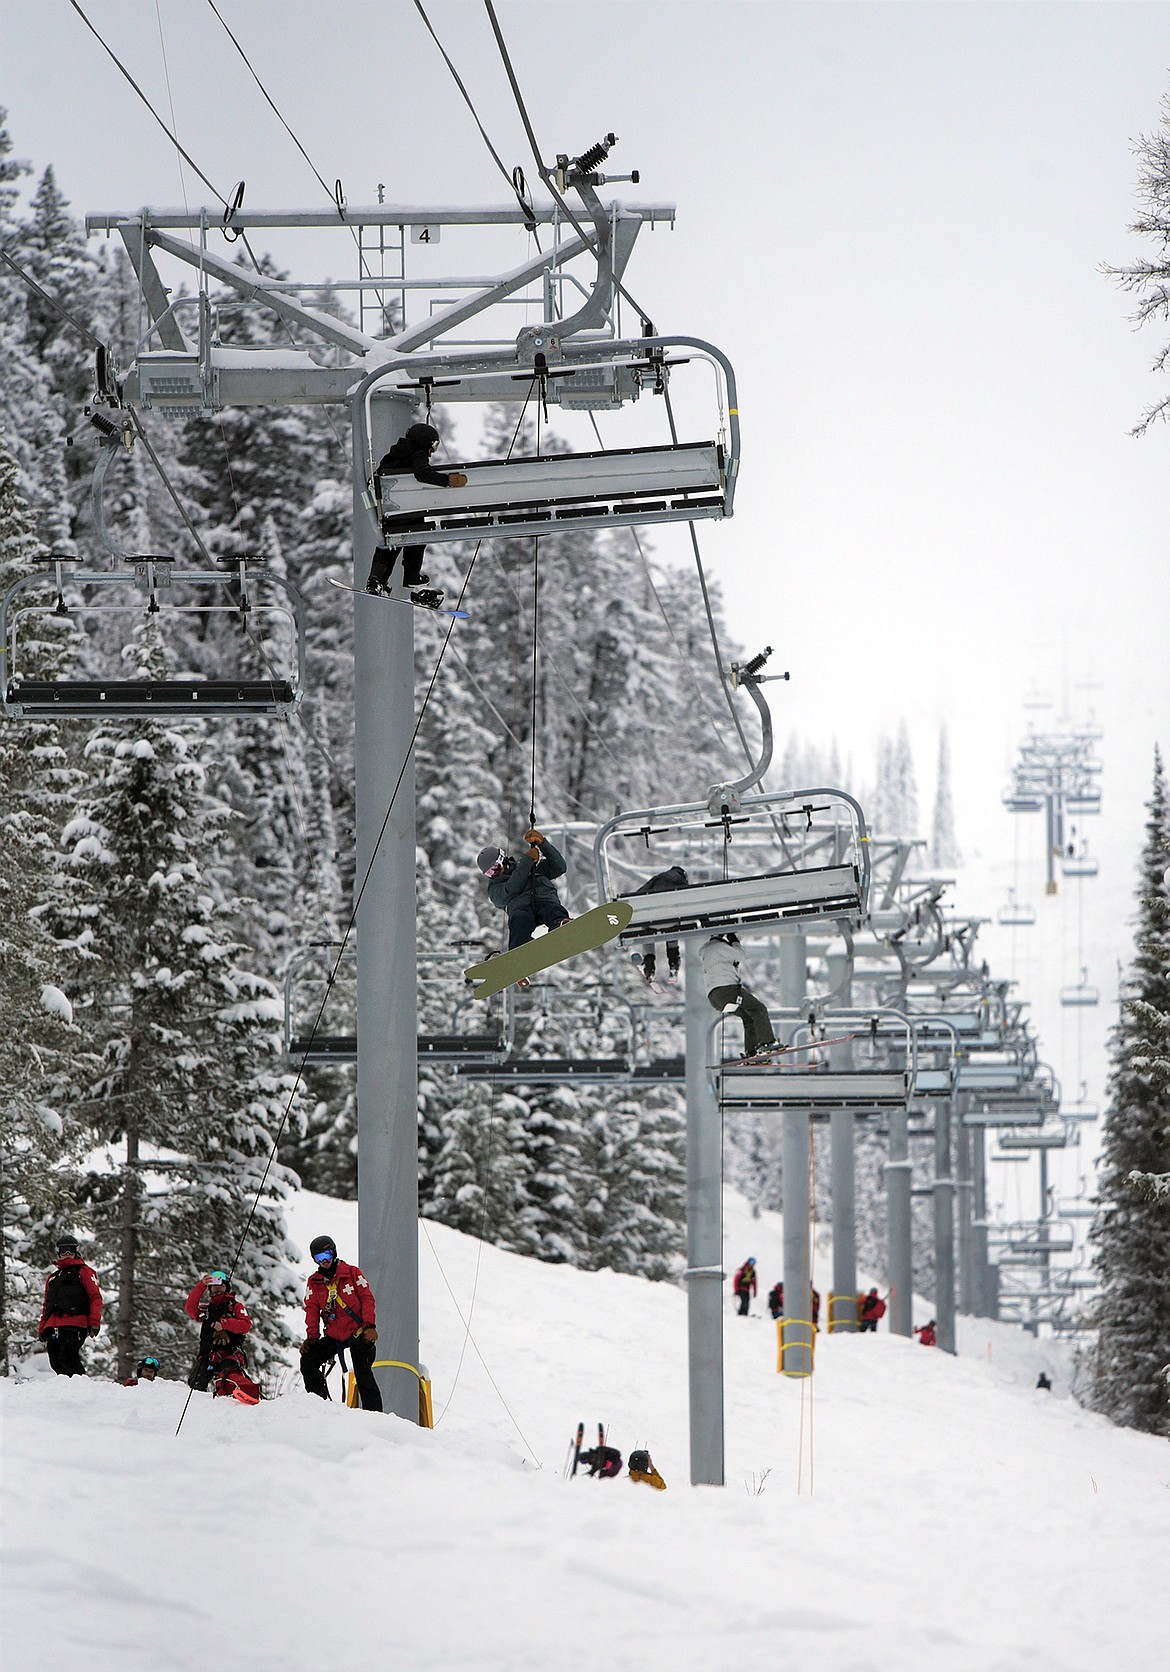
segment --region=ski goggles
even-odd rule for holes
[[[151,1368],[157,1371],[161,1368],[160,1360],[152,1356],[147,1356],[140,1361],[139,1370]]]
[[[492,880],[503,874],[505,867],[505,856],[501,855],[500,859],[490,866],[484,874],[488,880]]]
[[[336,1257],[336,1250],[330,1249],[316,1253],[313,1257],[315,1262],[319,1265],[327,1265],[332,1263]]]

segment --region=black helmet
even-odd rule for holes
[[[438,432],[431,425],[424,423],[415,423],[406,430],[404,439],[418,445],[431,448],[438,444],[440,438]]]
[[[72,1235],[63,1235],[58,1238],[56,1244],[56,1252],[58,1256],[73,1255],[79,1255],[79,1247],[78,1240]]]
[[[479,869],[486,875],[492,875],[506,857],[504,850],[497,845],[488,845],[479,851],[476,862]]]
[[[334,1240],[328,1236],[318,1236],[311,1241],[309,1253],[316,1262],[320,1255],[328,1252],[335,1259],[337,1255],[337,1249]]]
[[[638,1473],[648,1473],[652,1465],[649,1452],[643,1449],[631,1451],[628,1460],[628,1467],[631,1472]]]

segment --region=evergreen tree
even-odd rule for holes
[[[10,1347],[22,1352],[33,1344],[41,1297],[41,1270],[49,1260],[57,1230],[82,1228],[76,1213],[76,1164],[84,1130],[62,1116],[80,1039],[65,992],[65,961],[39,920],[42,907],[55,891],[54,839],[61,810],[74,790],[77,774],[70,769],[56,725],[38,720],[9,720],[0,727],[0,782],[5,787],[0,813],[0,989],[4,996],[4,1024],[0,1032],[0,1374],[7,1374]],[[39,548],[31,509],[18,490],[18,467],[0,432],[0,593],[33,570]],[[71,627],[56,616],[28,616],[23,648],[26,669],[35,676],[53,678],[69,653]]]
[[[247,970],[233,928],[246,902],[220,898],[214,880],[216,861],[230,840],[230,813],[205,793],[199,730],[127,721],[97,725],[85,749],[91,776],[63,836],[66,869],[88,886],[85,900],[53,912],[57,932],[85,961],[72,989],[76,1011],[102,1061],[79,1099],[106,1154],[87,1180],[91,1211],[110,1274],[111,1312],[118,1374],[127,1374],[142,1350],[185,1357],[192,1333],[181,1309],[186,1290],[203,1270],[229,1264],[251,1208],[293,1080],[280,1069],[279,1003],[271,983]],[[297,1299],[281,1205],[295,1178],[276,1164],[263,1190],[236,1271],[242,1295],[263,1317],[252,1355],[261,1367],[289,1338],[280,1309]],[[153,620],[127,649],[138,678],[167,676]]]
[[[1111,1043],[1112,1060],[1099,1181],[1099,1212],[1091,1232],[1101,1284],[1093,1398],[1097,1407],[1122,1425],[1170,1436],[1170,1286],[1170,1202],[1144,1186],[1144,1178],[1170,1173],[1170,1084],[1165,1069],[1170,1018],[1170,906],[1163,879],[1170,853],[1170,810],[1161,756],[1156,752],[1139,883],[1136,946],[1129,987]]]
[[[937,776],[931,835],[930,858],[932,865],[946,869],[957,867],[963,862],[957,843],[951,784],[950,754],[946,725],[940,727]]]
[[[1124,267],[1105,267],[1118,280],[1123,290],[1139,299],[1133,319],[1139,324],[1170,317],[1170,95],[1163,98],[1159,127],[1156,133],[1138,136],[1135,147],[1140,165],[1138,192],[1141,214],[1129,230],[1152,239],[1157,253],[1151,258],[1146,258]],[[1142,435],[1155,419],[1170,419],[1170,396],[1150,406],[1133,433]],[[1163,373],[1170,364],[1170,344],[1165,344],[1155,356],[1153,369]]]

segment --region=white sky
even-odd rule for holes
[[[1035,684],[1082,712],[1090,699],[1103,722],[1106,812],[1093,831],[1104,874],[1085,899],[1086,956],[1106,998],[1130,946],[1127,918],[1154,740],[1170,745],[1170,601],[1163,526],[1170,430],[1132,440],[1127,430],[1170,385],[1148,369],[1161,337],[1132,329],[1127,303],[1099,267],[1156,253],[1125,230],[1136,212],[1133,137],[1156,127],[1170,63],[1170,7],[1160,4],[499,3],[499,12],[544,153],[578,152],[612,127],[621,137],[610,166],[643,175],[622,197],[678,202],[677,230],[643,234],[626,278],[660,329],[711,338],[732,357],[740,382],[744,458],[734,520],[699,528],[706,560],[725,588],[732,630],[749,649],[767,640],[793,677],[776,698],[778,732],[836,742],[861,779],[870,773],[875,737],[907,717],[915,740],[925,823],[929,818],[938,722],[950,725],[961,845],[1000,886],[1011,874],[1014,830],[998,799],[1024,718],[1020,698]],[[349,201],[438,202],[503,203],[507,193],[409,0],[327,5],[224,0],[220,8],[323,176],[342,178]],[[65,1],[6,6],[0,19],[0,88],[17,154],[52,164],[76,211],[182,202],[175,153]],[[326,198],[256,89],[208,6],[187,0],[94,0],[84,8],[164,114],[169,111],[160,22],[179,138],[221,190],[246,177],[248,208],[322,207]],[[481,6],[437,0],[427,8],[506,163],[534,170]],[[1053,1005],[1056,984],[1077,979],[1071,905],[1047,903],[1064,952],[1027,972],[1050,1041],[1067,1021]],[[353,249],[315,237],[296,246],[264,240],[299,275],[353,276]],[[521,233],[503,248],[445,238],[439,254],[451,272],[500,271],[526,255]],[[1039,838],[1030,821],[1021,893],[1038,901]],[[1110,1011],[1085,1018],[1096,1079]],[[690,562],[684,530],[655,537],[660,554]],[[992,911],[1002,898],[968,891],[967,908]],[[617,416],[602,420],[607,443],[620,444]],[[192,207],[208,195],[188,177]],[[702,786],[662,786],[671,798]]]

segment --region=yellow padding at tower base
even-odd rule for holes
[[[799,1378],[810,1376],[815,1366],[815,1350],[816,1328],[811,1320],[782,1318],[777,1320],[778,1358],[777,1371],[782,1374]],[[810,1356],[810,1368],[806,1370],[794,1370],[784,1367],[785,1348],[791,1349],[806,1348]],[[795,1332],[807,1331],[807,1338],[801,1339]],[[793,1332],[793,1339],[788,1339],[788,1332]]]
[[[434,1428],[432,1386],[425,1367],[417,1367],[404,1361],[394,1361],[375,1361],[372,1368],[399,1368],[411,1371],[419,1380],[419,1426],[430,1429]],[[354,1380],[351,1372],[350,1380],[351,1396],[347,1403],[356,1403],[354,1392]]]

